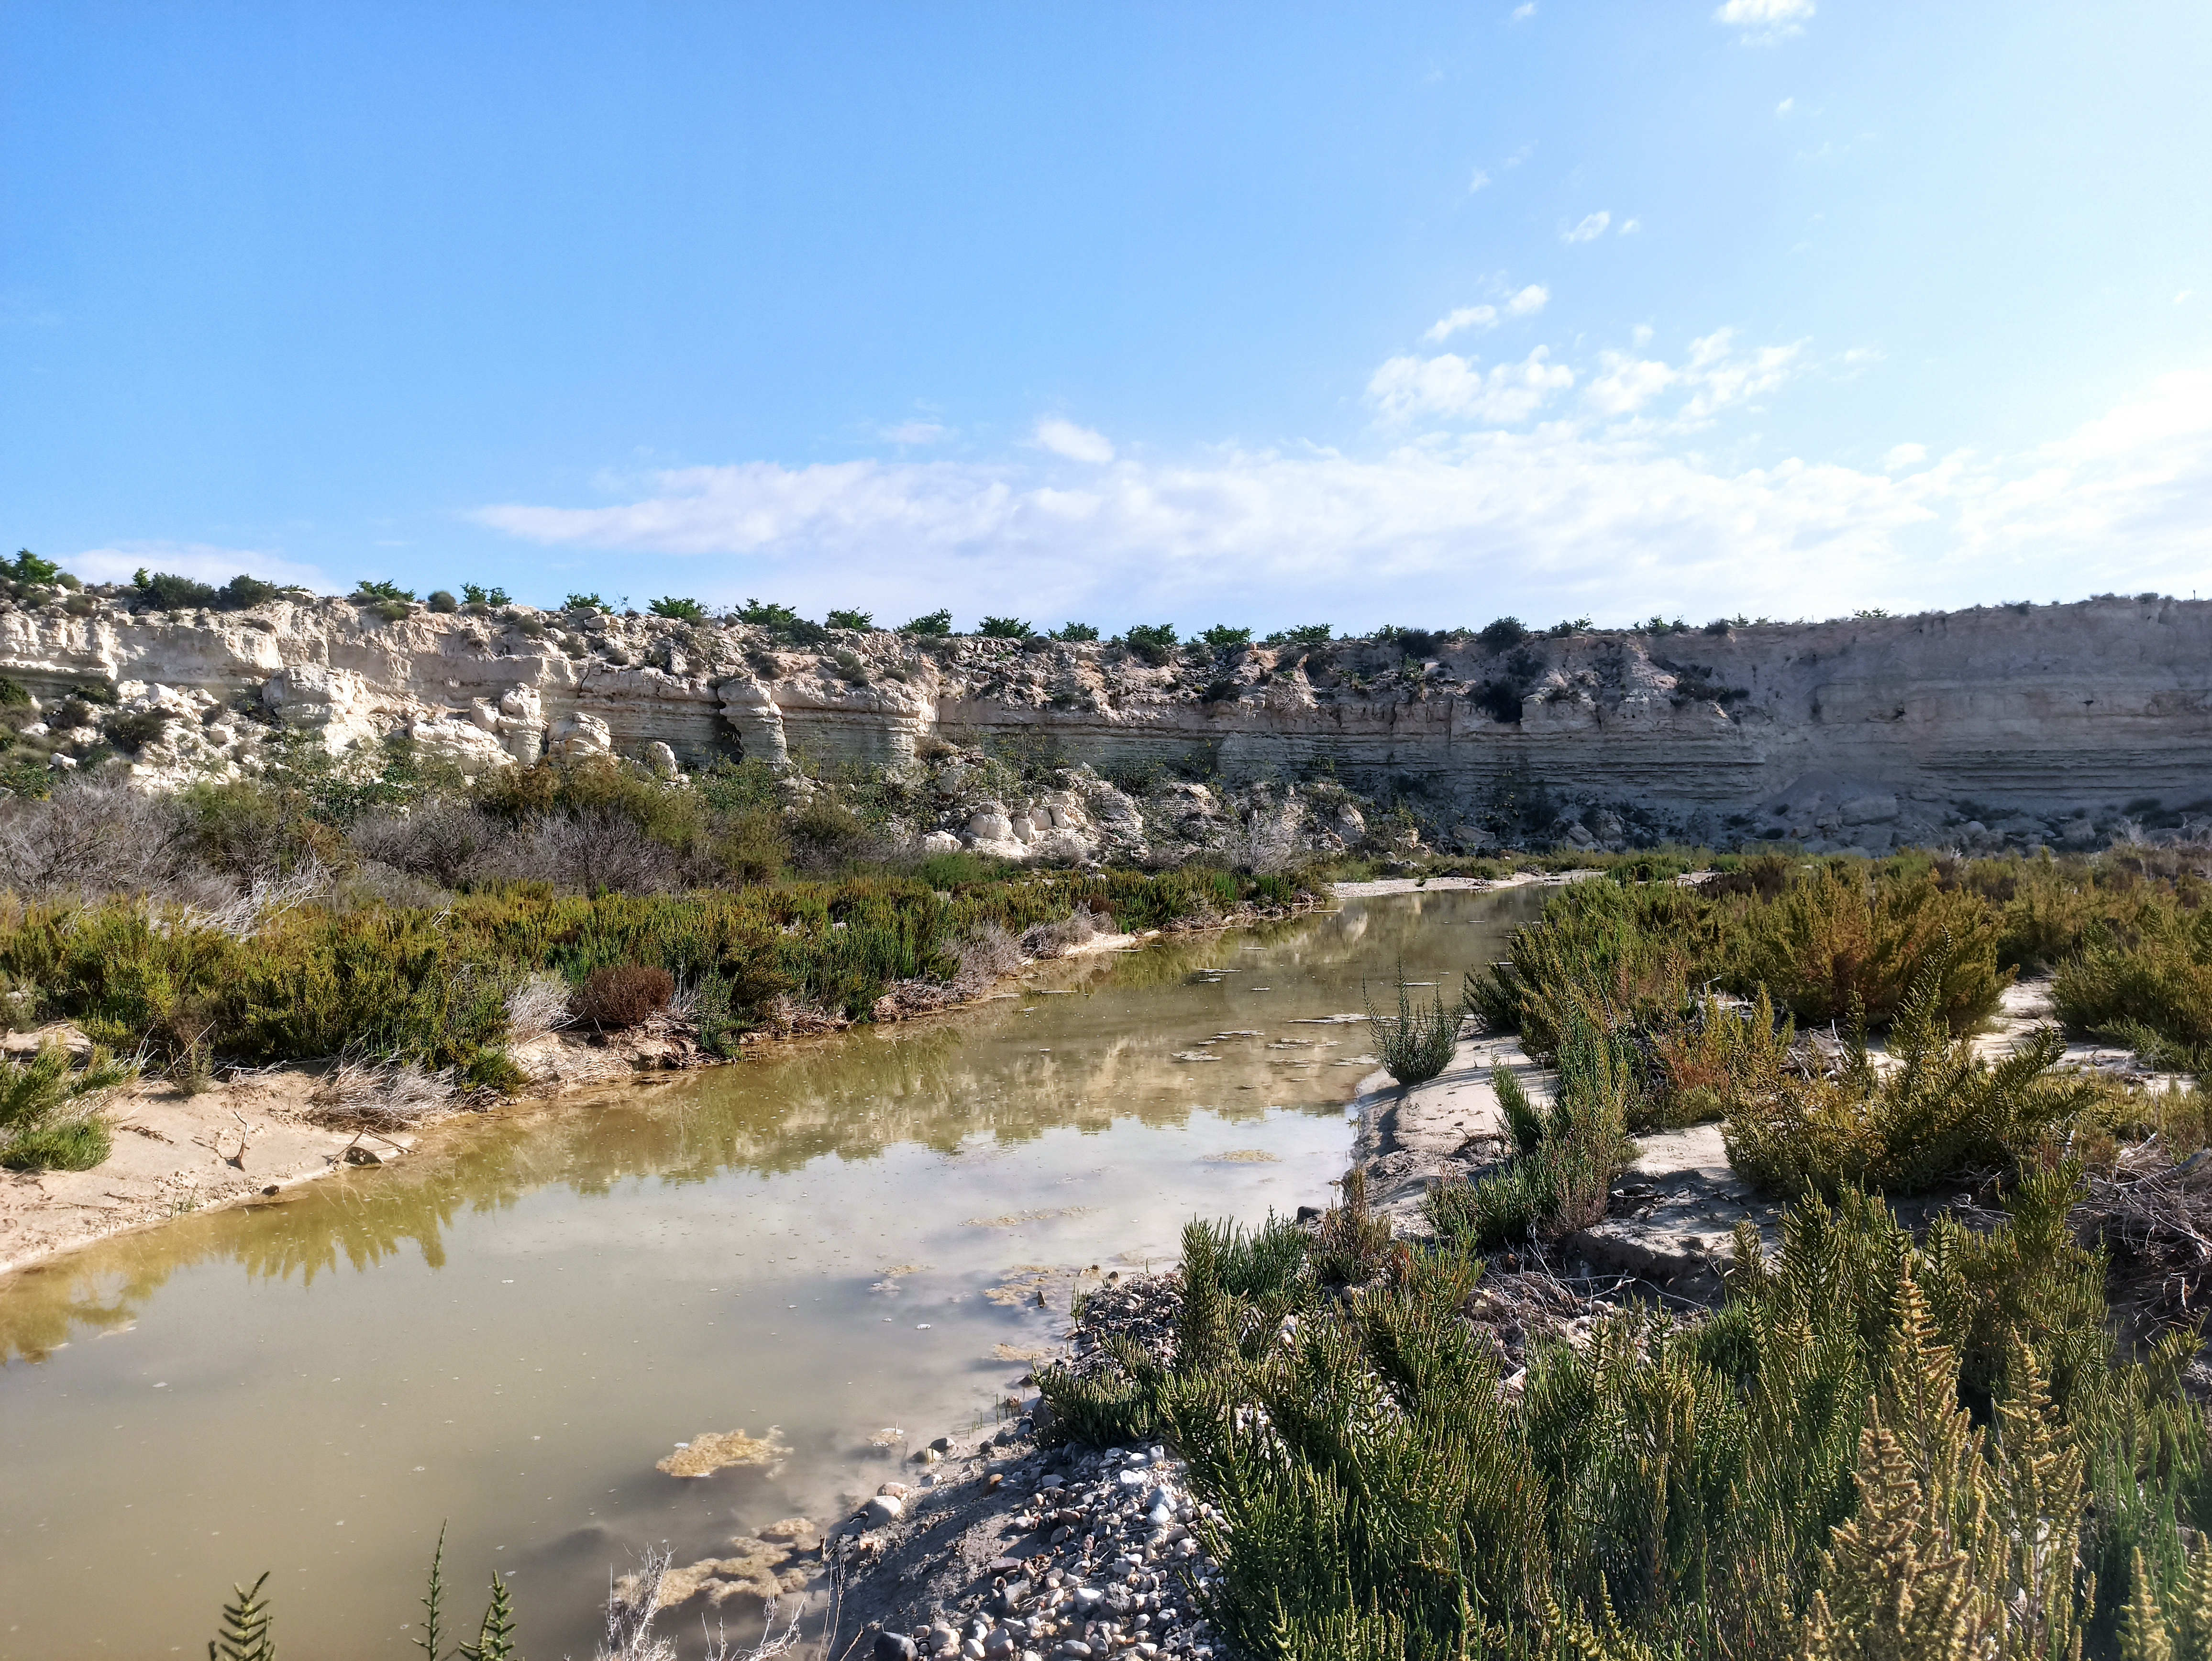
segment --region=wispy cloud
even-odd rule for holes
[[[933,421],[915,419],[887,426],[881,429],[881,436],[887,441],[902,447],[921,447],[936,443],[947,436],[950,429],[942,424]]]
[[[1747,44],[1768,45],[1802,33],[1804,26],[1815,14],[1814,0],[1726,0],[1711,14],[1715,22],[1737,29]]]
[[[1538,345],[1522,362],[1494,364],[1486,374],[1474,362],[1450,353],[1426,359],[1408,356],[1391,358],[1378,368],[1369,382],[1369,396],[1386,422],[1404,423],[1424,417],[1443,417],[1489,426],[1516,426],[1530,419],[1553,394],[1573,386],[1575,374],[1570,367],[1548,362],[1548,348]]]
[[[1531,283],[1520,289],[1504,301],[1502,306],[1481,304],[1455,308],[1431,326],[1422,337],[1430,343],[1441,344],[1455,335],[1471,329],[1486,331],[1497,326],[1504,318],[1525,318],[1540,312],[1548,301],[1548,291],[1543,285]]]
[[[1487,187],[1492,181],[1490,174],[1482,168],[1478,167],[1473,170],[1468,188],[1469,194],[1478,192]]]
[[[1034,431],[1033,442],[1040,447],[1073,461],[1102,465],[1115,459],[1115,446],[1102,434],[1060,417],[1040,418]]]
[[[1499,314],[1497,307],[1487,304],[1456,308],[1437,321],[1424,335],[1424,339],[1440,344],[1454,335],[1471,328],[1486,330],[1496,326]]]
[[[1611,213],[1607,210],[1599,210],[1589,215],[1572,227],[1562,232],[1562,240],[1571,244],[1592,240],[1602,235],[1611,222]]]
[[[1617,417],[1638,413],[1681,380],[1680,371],[1662,361],[1639,358],[1613,351],[1601,354],[1601,372],[1592,380],[1585,392],[1585,400],[1600,416]]]
[[[1525,3],[1516,7],[1510,15],[1510,21],[1516,23],[1524,22],[1534,15],[1538,8],[1533,0],[1525,0]]]

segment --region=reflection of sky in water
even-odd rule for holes
[[[0,1655],[194,1652],[228,1583],[272,1567],[287,1647],[331,1657],[404,1652],[422,1567],[441,1518],[450,1519],[455,1584],[517,1572],[529,1653],[586,1652],[605,1569],[660,1539],[689,1556],[722,1553],[731,1535],[793,1513],[820,1518],[893,1472],[867,1439],[889,1426],[927,1438],[988,1418],[1020,1366],[994,1353],[1044,1342],[1067,1305],[1067,1272],[1171,1261],[1179,1226],[1194,1214],[1258,1217],[1322,1198],[1348,1144],[1340,1108],[1364,1069],[1365,1027],[1296,1021],[1360,1008],[1363,973],[1385,999],[1398,964],[1449,996],[1536,900],[1526,892],[1394,897],[1272,928],[1039,969],[1023,992],[943,1020],[832,1038],[714,1072],[441,1131],[405,1166],[331,1177],[271,1207],[189,1218],[0,1281],[0,1435],[9,1502],[0,1512]],[[781,1465],[684,1482],[652,1466],[695,1433],[774,1426],[793,1452]],[[1053,1311],[1004,1288],[1043,1269]]]

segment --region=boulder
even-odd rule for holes
[[[593,756],[612,756],[613,739],[607,723],[597,716],[576,711],[555,721],[549,733],[551,753],[562,759],[577,760]]]
[[[371,715],[374,698],[362,676],[352,671],[307,661],[282,669],[263,684],[259,696],[269,712],[288,727],[319,733],[325,748],[334,756],[363,741],[375,741],[381,734]]]

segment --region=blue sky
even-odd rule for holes
[[[98,575],[134,568],[501,585],[539,602],[575,589],[858,606],[892,621],[937,606],[1058,620],[1479,624],[1492,616],[1810,615],[2212,583],[2212,13],[2200,4],[1538,2],[1468,6],[8,5],[0,37],[0,534]]]

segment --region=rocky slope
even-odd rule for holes
[[[1618,847],[1679,835],[1718,843],[1786,837],[1818,846],[2071,844],[2212,824],[2212,603],[2149,597],[1896,618],[1653,633],[1587,630],[1488,645],[1469,634],[1141,653],[1122,645],[835,631],[803,648],[750,625],[480,606],[455,612],[295,594],[242,611],[150,611],[134,591],[21,590],[0,604],[0,673],[33,697],[1,709],[14,745],[0,763],[125,766],[150,784],[255,769],[280,730],[309,733],[335,751],[396,733],[474,771],[541,756],[614,752],[672,769],[726,756],[823,764],[925,763],[951,745],[1084,769],[1073,788],[968,801],[935,834],[1000,851],[1052,852],[1056,830],[1096,843],[1124,809],[1113,797],[1180,779],[1194,813],[1221,811],[1207,784],[1325,787],[1332,782],[1407,808],[1431,840],[1470,850],[1533,837]]]

